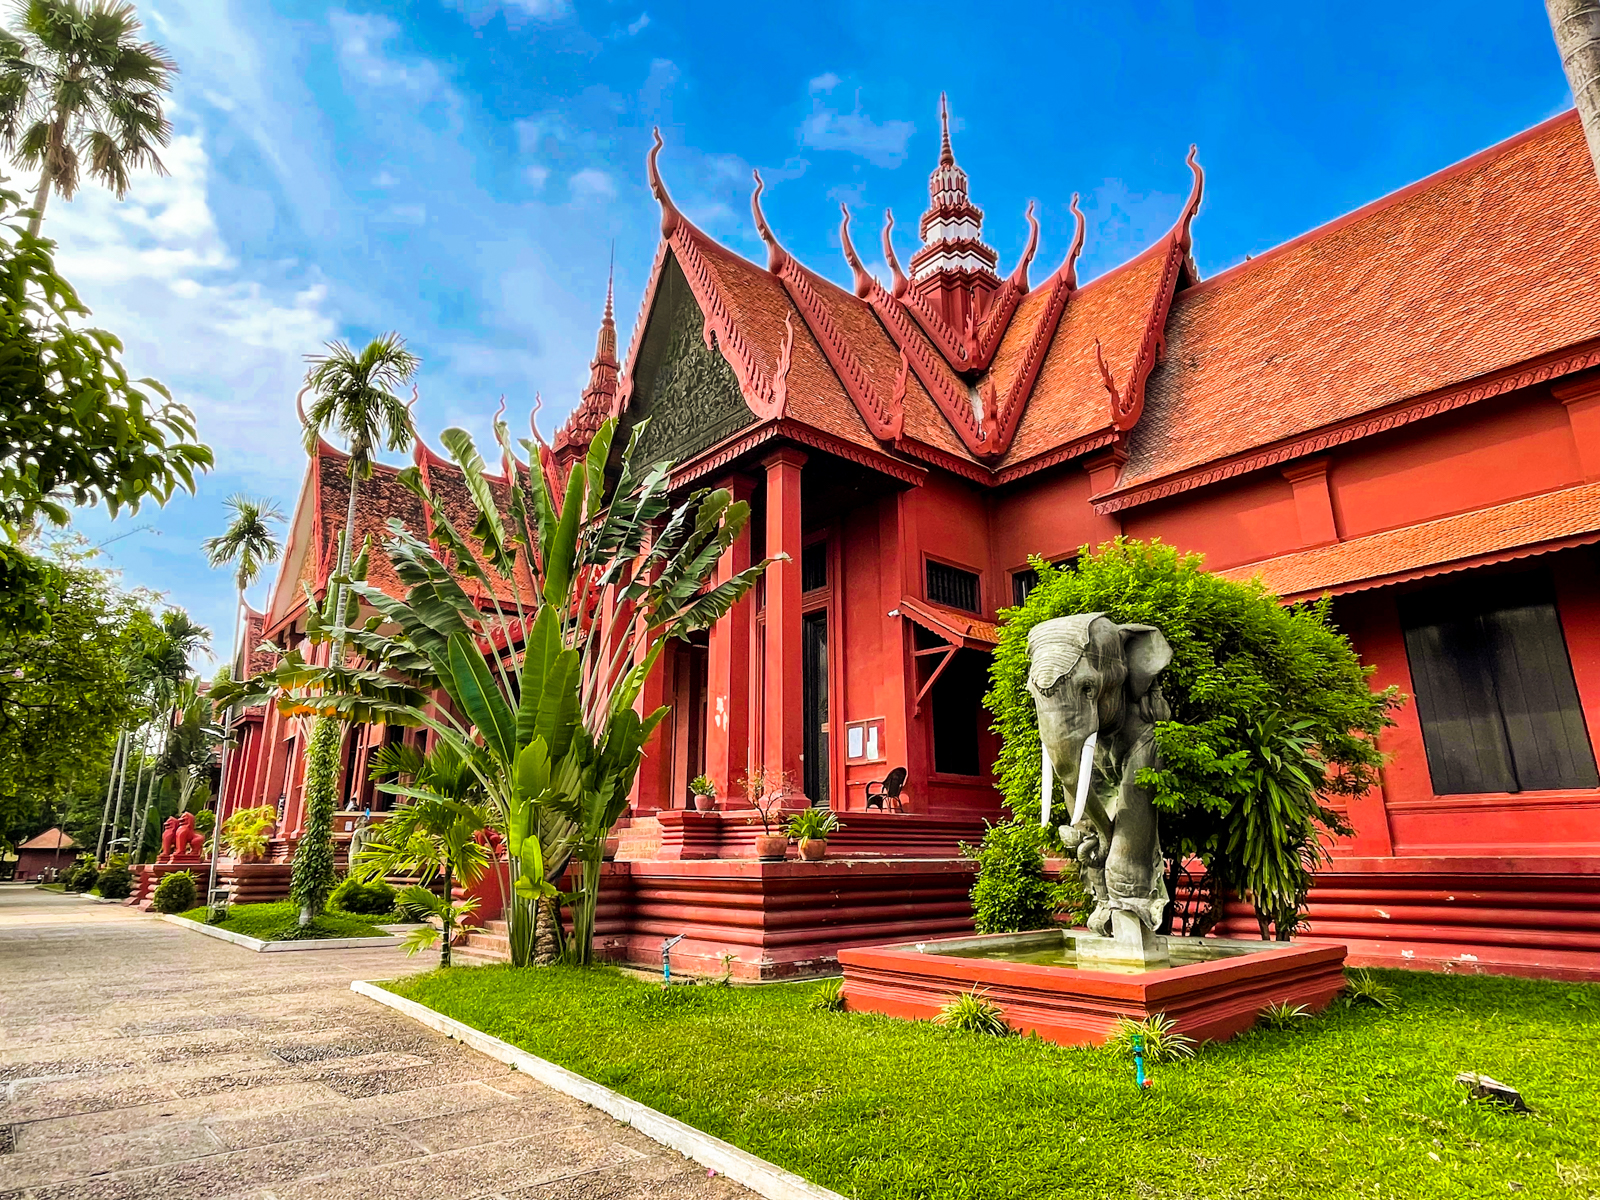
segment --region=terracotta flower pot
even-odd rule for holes
[[[755,853],[758,860],[767,861],[782,861],[786,856],[788,838],[783,834],[772,835],[760,834],[755,837]]]
[[[711,796],[697,794],[693,798],[693,806],[697,811],[706,812],[710,812],[715,810],[715,798]]]
[[[616,857],[620,843],[620,836],[611,836],[604,839],[602,857],[603,861],[614,861]]]
[[[825,857],[827,849],[827,839],[803,839],[798,844],[799,855],[803,861],[819,861]]]

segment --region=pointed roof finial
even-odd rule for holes
[[[954,164],[953,150],[950,138],[948,105],[946,93],[941,92],[940,101],[940,114],[942,138],[940,161],[941,165]]]
[[[607,322],[612,322],[614,317],[614,273],[615,251],[615,241],[613,237],[610,247],[610,258],[608,266],[608,285],[603,320]]]

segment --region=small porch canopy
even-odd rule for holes
[[[1267,588],[1285,601],[1306,600],[1325,593],[1344,594],[1498,563],[1600,541],[1600,483],[1591,483],[1288,554],[1224,570],[1221,575],[1240,582],[1259,576]]]
[[[896,608],[888,615],[903,617],[932,634],[943,644],[913,650],[916,660],[934,660],[932,668],[920,685],[915,698],[914,715],[920,715],[923,701],[945,669],[960,650],[968,649],[991,654],[998,642],[999,630],[996,625],[961,611],[931,604],[910,596],[902,596]]]

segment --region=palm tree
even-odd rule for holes
[[[183,609],[170,609],[162,614],[159,635],[146,650],[143,665],[150,703],[152,722],[160,721],[161,751],[149,764],[152,770],[147,784],[143,812],[138,809],[138,780],[136,776],[134,822],[130,829],[129,853],[134,862],[142,850],[159,775],[157,761],[165,752],[171,733],[173,712],[182,701],[191,670],[190,659],[196,652],[209,648],[211,636],[210,630],[195,623]]]
[[[70,201],[78,189],[81,166],[121,198],[128,192],[131,171],[144,166],[166,173],[156,149],[168,145],[173,130],[161,107],[178,67],[161,46],[137,39],[142,27],[133,4],[119,0],[19,0],[15,28],[0,32],[0,145],[23,166],[40,171],[29,232],[36,236],[52,189]]]
[[[394,391],[412,380],[421,362],[392,331],[372,340],[359,353],[342,340],[327,344],[327,354],[310,355],[302,396],[309,391],[313,398],[308,410],[302,410],[306,452],[314,456],[324,428],[336,432],[347,443],[349,494],[337,576],[342,581],[350,574],[358,485],[372,474],[373,455],[380,445],[394,452],[407,450],[416,436],[409,407]],[[334,884],[331,826],[342,723],[319,717],[309,742],[304,797],[306,820],[300,845],[296,849],[291,897],[299,903],[302,928],[321,913]],[[342,663],[346,608],[342,582],[336,584],[330,664]]]
[[[285,515],[274,501],[236,493],[225,500],[225,508],[232,514],[223,534],[206,539],[201,545],[212,568],[234,565],[237,594],[235,646],[239,644],[246,606],[246,592],[259,576],[264,566],[277,561],[282,548],[273,526],[285,523]],[[225,795],[235,709],[229,708],[225,721],[222,780]],[[207,898],[215,891],[219,837],[213,836]],[[246,664],[253,648],[246,645],[244,649]],[[221,801],[219,796],[217,819],[222,822]]]
[[[403,890],[399,903],[411,913],[440,920],[438,931],[427,922],[407,939],[407,953],[416,953],[441,938],[441,968],[450,966],[454,930],[461,918],[479,907],[476,898],[455,905],[452,893],[456,880],[468,887],[477,881],[492,865],[488,848],[478,837],[491,823],[480,783],[465,760],[442,742],[425,754],[412,745],[383,746],[374,757],[369,773],[373,779],[408,778],[410,784],[380,783],[380,789],[407,798],[397,806],[350,867],[352,877],[370,879],[396,874],[417,876],[418,883]],[[442,896],[434,896],[429,884],[442,874]]]

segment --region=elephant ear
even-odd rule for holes
[[[1172,650],[1163,633],[1154,626],[1139,624],[1126,624],[1118,627],[1123,642],[1125,662],[1128,670],[1127,691],[1130,697],[1138,700],[1146,694],[1159,674],[1172,660]]]

